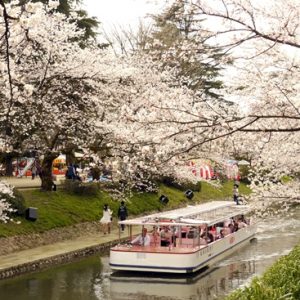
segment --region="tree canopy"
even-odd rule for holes
[[[154,21],[154,28],[147,42],[146,48],[151,55],[157,60],[162,62],[164,68],[172,68],[177,70],[176,75],[179,79],[182,85],[185,85],[192,89],[198,94],[204,93],[207,97],[220,98],[222,93],[222,82],[220,78],[220,71],[228,62],[226,55],[216,48],[211,47],[206,41],[208,33],[202,30],[202,20],[198,19],[193,8],[188,5],[184,0],[176,1],[161,14],[153,17]]]
[[[84,30],[84,35],[80,36],[81,42],[81,46],[84,46],[88,41],[91,38],[95,40],[97,36],[97,29],[99,24],[98,20],[92,17],[88,17],[88,15],[86,11],[80,8],[81,3],[82,5],[82,0],[60,0],[56,2],[58,2],[57,11],[65,15],[70,18],[73,12],[76,12],[76,18],[73,20],[76,21],[79,28]],[[57,1],[41,0],[20,0],[18,5],[24,6],[25,4],[30,2],[35,3],[39,2],[46,5],[50,2],[55,2]],[[4,2],[8,3],[12,2],[12,0],[4,0]]]
[[[293,175],[299,173],[300,114],[299,89],[299,5],[294,1],[278,0],[274,9],[269,3],[246,0],[222,1],[216,6],[207,0],[185,2],[184,11],[176,14],[176,22],[171,18],[162,21],[162,31],[168,33],[161,37],[157,55],[158,59],[144,51],[127,56],[117,56],[111,49],[100,49],[95,41],[82,46],[80,42],[85,33],[74,20],[77,16],[58,13],[58,1],[49,1],[49,5],[30,2],[21,6],[16,2],[8,3],[0,0],[0,139],[9,151],[35,146],[44,154],[45,187],[49,189],[52,159],[68,144],[89,148],[102,146],[109,151],[109,158],[119,174],[134,177],[138,174],[170,174],[179,178],[189,177],[193,179],[192,173],[185,170],[186,162],[194,157],[207,158],[217,161],[249,155],[253,169],[252,188],[265,197],[272,197],[275,190],[277,196],[299,198],[299,185],[285,190],[278,183],[283,174]],[[225,101],[215,101],[214,95],[209,95],[211,88],[206,93],[204,81],[210,76],[199,78],[199,86],[192,88],[190,84],[197,75],[205,56],[205,51],[194,41],[203,41],[203,35],[214,55],[214,49],[221,49],[231,63],[223,69],[217,69],[212,78],[223,82],[222,97]],[[190,39],[185,39],[184,26],[178,26],[191,16],[201,19],[201,27],[192,29]],[[189,80],[183,80],[185,71],[190,74]],[[189,45],[197,46],[189,52]],[[195,63],[195,72],[189,73]]]

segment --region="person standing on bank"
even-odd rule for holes
[[[32,173],[32,180],[34,180],[37,174],[37,171],[36,162],[34,161],[31,171]]]
[[[238,184],[234,184],[233,195],[233,199],[236,204],[239,205],[239,195],[238,186],[239,188]]]
[[[128,215],[127,207],[125,206],[125,202],[123,201],[121,201],[121,204],[118,210],[118,217],[120,221],[123,221],[127,219]],[[125,226],[124,224],[121,224],[121,231],[124,232]]]
[[[104,234],[108,233],[109,235],[111,228],[112,212],[109,207],[108,204],[105,204],[103,210],[103,215],[101,219],[100,218],[100,222],[102,226],[102,230]]]

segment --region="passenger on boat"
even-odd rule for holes
[[[182,227],[181,230],[181,236],[182,238],[186,238],[187,234],[189,230],[189,228],[187,227]]]
[[[225,234],[224,229],[221,229],[220,231],[219,238],[224,238],[225,236]]]
[[[147,228],[143,228],[143,229],[142,233],[133,240],[132,240],[130,244],[135,245],[145,246],[149,246],[150,244],[150,239],[151,241],[150,237],[147,232]]]
[[[178,236],[178,227],[172,226],[171,229],[171,241],[174,247],[175,245],[176,247],[176,240]]]
[[[233,232],[234,232],[238,231],[239,227],[238,228],[238,223],[235,219],[233,222]]]
[[[234,184],[233,195],[233,199],[236,204],[239,205],[239,193],[238,189],[239,185],[238,184]]]
[[[229,220],[225,220],[224,223],[224,227],[228,227],[230,225],[228,224],[232,224],[233,220],[232,222],[232,219],[227,219]]]
[[[171,242],[172,234],[168,227],[169,226],[164,226],[160,232],[161,242],[161,246],[169,246]]]
[[[210,227],[209,228],[209,233],[211,233],[213,237],[213,240],[216,240],[217,236],[217,234],[216,227],[214,226]]]
[[[228,227],[224,227],[224,234],[225,236],[230,234],[234,232],[234,225],[233,224],[229,224]]]
[[[158,230],[158,227],[157,226],[153,226],[153,229],[151,234],[153,239],[154,244],[157,245],[159,241],[160,234]]]
[[[237,222],[238,229],[244,228],[248,226],[243,220],[242,218],[239,218]]]
[[[247,224],[247,225],[251,224],[248,222],[251,220],[246,220],[245,216],[244,215],[240,215],[242,216],[240,217],[242,221],[243,222]]]
[[[187,238],[196,238],[198,236],[197,229],[194,227],[192,227],[189,231],[187,235]]]
[[[206,231],[202,233],[200,237],[203,239],[205,239],[207,243],[210,243],[214,241],[214,237],[207,229]]]
[[[220,235],[220,231],[223,229],[224,225],[223,223],[220,223],[216,224],[216,233],[218,237]]]

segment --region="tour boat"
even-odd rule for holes
[[[124,224],[128,229],[130,241],[137,237],[132,233],[139,231],[138,237],[147,228],[147,237],[143,236],[138,241],[147,241],[147,246],[142,243],[135,245],[129,243],[119,244],[110,249],[110,266],[113,271],[128,271],[151,272],[174,273],[192,273],[213,265],[216,261],[220,260],[246,244],[255,237],[256,229],[256,224],[251,220],[249,215],[251,211],[249,206],[245,205],[237,205],[233,202],[225,201],[215,201],[202,204],[154,214],[129,220],[120,221],[119,224]]]

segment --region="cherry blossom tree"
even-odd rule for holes
[[[292,37],[283,44],[283,38],[290,38],[282,32],[278,43],[270,47],[274,40],[267,38],[271,33],[259,34],[247,40],[239,35],[245,31],[233,26],[241,23],[227,18],[229,28],[224,39],[217,38],[220,27],[207,21],[206,25],[213,34],[206,37],[210,47],[223,47],[235,63],[225,70],[220,78],[225,84],[224,97],[228,102],[217,101],[204,93],[179,85],[176,69],[168,68],[161,71],[160,62],[155,63],[145,55],[137,53],[133,56],[117,57],[108,50],[100,50],[92,44],[82,50],[77,41],[82,32],[65,16],[55,12],[56,1],[49,1],[49,8],[37,3],[29,3],[21,7],[11,3],[6,5],[0,0],[2,24],[0,28],[0,86],[1,106],[0,115],[1,137],[8,146],[20,149],[36,148],[43,152],[43,187],[49,190],[52,184],[51,165],[54,158],[69,144],[85,148],[91,145],[96,149],[105,148],[120,176],[148,178],[148,174],[171,174],[184,177],[192,174],[184,171],[185,162],[194,157],[208,158],[220,161],[238,154],[250,154],[257,176],[253,180],[254,187],[259,190],[260,186],[256,181],[257,177],[267,174],[278,179],[281,175],[299,172],[299,100],[297,96],[299,89],[299,69],[297,57],[297,40]],[[190,1],[195,15],[212,17],[203,8],[211,2]],[[253,9],[253,16],[260,12],[259,22],[277,24],[266,11]],[[295,24],[294,15],[287,15],[288,25]],[[286,43],[295,49],[293,53],[285,51]],[[233,1],[229,8],[234,10],[240,1]],[[258,181],[266,184],[266,178]]]
[[[137,143],[144,144],[140,153],[147,153],[148,157],[145,161],[155,161],[164,167],[173,165],[173,172],[180,161],[194,157],[206,157],[220,160],[237,155],[252,155],[252,166],[256,171],[256,176],[253,180],[253,187],[259,192],[261,186],[271,190],[283,174],[299,174],[299,133],[300,129],[299,76],[299,6],[296,1],[278,1],[274,4],[266,1],[188,1],[193,8],[193,13],[200,19],[206,18],[205,24],[208,34],[206,42],[213,46],[223,48],[232,59],[233,65],[225,70],[222,77],[226,90],[224,97],[235,104],[231,106],[213,102],[209,97],[200,97],[187,91],[183,96],[182,89],[178,95],[175,90],[170,91],[166,88],[163,95],[172,94],[174,98],[153,96],[142,102],[138,97],[126,107],[125,117],[133,121],[135,128],[134,135]],[[297,198],[298,188],[295,184],[293,188],[281,189],[285,197]]]
[[[272,2],[266,1],[242,0],[226,1],[210,1],[200,0],[189,2],[195,8],[199,18],[206,18],[206,27],[214,32],[207,41],[222,48],[234,58],[234,64],[230,71],[224,74],[230,96],[243,106],[245,111],[238,115],[249,122],[251,126],[240,127],[238,131],[245,135],[238,138],[242,145],[238,148],[246,148],[251,149],[254,155],[253,165],[256,171],[256,175],[252,181],[255,188],[263,194],[263,187],[268,194],[276,191],[276,197],[290,197],[296,200],[300,190],[295,183],[293,188],[282,188],[279,194],[278,181],[282,174],[294,174],[299,173],[299,134],[300,128],[299,75],[300,49],[299,38],[299,17],[300,7],[298,2],[293,0]],[[261,180],[261,174],[268,174],[271,181],[265,178]],[[277,182],[275,188],[273,183],[274,177]],[[245,149],[239,149],[245,153]]]
[[[127,60],[121,57],[116,57],[110,50],[101,50],[92,44],[82,49],[77,41],[82,33],[73,21],[65,16],[55,11],[58,1],[49,1],[49,7],[45,6],[40,3],[27,3],[21,7],[17,1],[6,4],[0,0],[2,20],[0,32],[1,40],[1,77],[0,81],[1,91],[1,113],[0,117],[1,131],[1,136],[7,149],[23,151],[34,148],[43,154],[42,169],[42,188],[49,191],[53,185],[51,169],[53,159],[70,144],[78,147],[87,148],[91,145],[100,147],[109,148],[108,141],[114,140],[114,152],[126,150],[130,137],[124,138],[124,131],[120,129],[120,119],[118,115],[133,99],[146,100],[146,96],[157,88],[161,97],[165,86],[159,82],[160,77],[156,76],[157,81],[151,80],[151,73],[140,62],[133,59]],[[122,124],[128,133],[135,129],[124,120]],[[139,76],[144,76],[144,72],[148,72],[147,78],[148,82],[141,80]],[[138,89],[142,89],[143,93],[139,96],[134,92]]]
[[[101,112],[101,96],[97,97],[99,93],[101,84],[105,83],[107,74],[101,72],[113,57],[103,52],[91,43],[89,47],[82,49],[79,44],[80,37],[83,33],[71,19],[55,11],[58,1],[49,1],[49,8],[41,3],[28,3],[20,7],[18,1],[7,4],[0,0],[0,11],[2,20],[0,30],[1,42],[0,46],[1,56],[0,65],[1,77],[0,81],[1,91],[1,109],[0,118],[2,138],[8,146],[17,148],[17,150],[28,149],[36,149],[42,152],[43,156],[42,169],[42,188],[49,191],[53,185],[51,169],[53,159],[68,145],[87,146],[98,129],[95,124]]]

